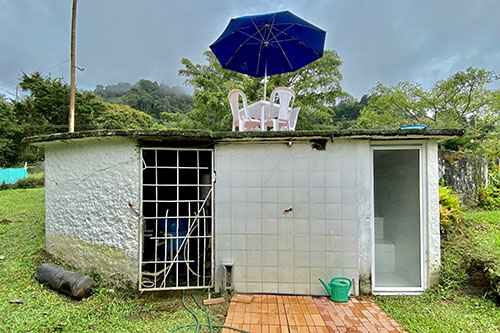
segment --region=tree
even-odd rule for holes
[[[346,128],[355,127],[357,119],[360,115],[360,110],[364,107],[368,105],[369,95],[363,95],[359,102],[352,96],[348,95],[343,98],[333,107],[334,117],[334,122],[338,128]]]
[[[93,114],[96,129],[147,129],[155,127],[155,122],[152,117],[145,113],[132,108],[127,105],[123,105],[108,103],[104,103],[104,108],[96,110]]]
[[[194,108],[188,115],[205,127],[214,130],[227,130],[231,128],[232,117],[226,94],[232,89],[238,88],[244,91],[250,103],[258,100],[263,99],[263,85],[260,78],[254,78],[228,70],[223,69],[211,51],[206,51],[204,54],[208,64],[204,65],[196,64],[185,58],[180,61],[185,67],[179,71],[180,75],[186,77],[186,83],[194,88]],[[339,68],[341,61],[336,52],[326,50],[322,58],[297,71],[269,77],[268,92],[279,86],[288,86],[295,90],[297,97],[294,105],[302,107],[299,116],[298,129],[324,128],[333,125],[333,112],[331,108],[339,97],[344,95],[341,89],[340,84],[342,78]]]
[[[106,85],[108,86],[97,85],[93,93],[102,97],[106,100],[112,98],[120,97],[127,93],[131,88],[131,87],[130,83],[126,82],[119,82],[118,84],[114,85]]]
[[[25,134],[32,135],[59,132],[68,128],[68,122],[70,91],[69,86],[59,78],[42,77],[40,73],[36,72],[30,75],[23,74],[19,85],[23,91],[28,92],[28,96],[23,100],[19,102],[13,102],[14,111],[18,125],[25,126]],[[103,109],[103,104],[91,92],[77,92],[75,96],[76,126],[76,130],[94,129],[95,125],[92,118],[92,113]]]
[[[498,78],[492,72],[481,69],[468,68],[464,71],[458,72],[446,80],[439,81],[428,91],[424,90],[421,86],[403,82],[391,87],[386,87],[379,82],[372,90],[368,105],[361,110],[361,115],[358,120],[358,124],[365,128],[390,128],[402,125],[423,123],[431,127],[461,127],[473,132],[479,131],[493,121],[498,118],[498,106],[495,106],[495,92],[486,88],[487,84]]]
[[[160,84],[144,79],[140,79],[136,84],[132,86],[128,83],[122,82],[115,85],[109,85],[105,87],[101,85],[96,86],[94,93],[102,97],[105,101],[120,104],[126,104],[137,110],[143,111],[158,120],[161,119],[161,113],[186,113],[192,109],[192,98],[184,93],[177,87],[171,88],[164,84]]]
[[[0,167],[10,166],[14,160],[15,161],[17,154],[17,146],[15,140],[15,138],[19,136],[19,130],[16,126],[15,120],[15,116],[12,109],[12,105],[1,100],[0,101]]]
[[[32,161],[40,159],[41,155],[38,149],[24,145],[21,140],[25,137],[64,131],[68,128],[68,117],[70,93],[70,87],[59,78],[44,78],[38,72],[30,75],[23,74],[19,86],[28,93],[27,97],[20,101],[14,101],[10,103],[0,102],[0,165],[7,166],[14,165],[22,161]],[[150,116],[142,112],[123,105],[104,103],[90,92],[75,92],[76,130],[112,129],[141,129],[154,128],[158,126]]]

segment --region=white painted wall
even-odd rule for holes
[[[437,283],[438,281],[441,261],[440,242],[439,189],[438,145],[436,140],[430,140],[425,144],[426,150],[425,156],[427,169],[426,170],[427,185],[426,202],[425,206],[427,217],[427,224],[425,230],[426,238],[424,242],[427,251],[427,260],[424,267],[425,271],[424,287],[427,288]]]
[[[46,239],[48,252],[66,263],[83,271],[94,271],[101,274],[104,283],[137,287],[138,273],[138,217],[128,208],[129,203],[138,211],[140,204],[140,175],[139,152],[134,139],[116,138],[85,139],[84,141],[58,142],[48,144],[45,148],[46,198]]]
[[[263,292],[326,295],[325,291],[318,278],[328,281],[337,275],[356,279],[354,292],[358,294],[358,279],[360,275],[360,259],[366,266],[363,270],[370,273],[371,266],[370,245],[364,244],[361,248],[365,253],[360,257],[360,239],[364,242],[370,242],[371,236],[359,234],[360,224],[365,231],[369,226],[371,207],[370,196],[371,186],[369,172],[370,149],[368,141],[353,141],[337,139],[334,143],[328,143],[324,151],[313,150],[310,143],[296,143],[290,148],[284,143],[247,144],[218,144],[215,150],[217,181],[215,186],[216,234],[216,286],[220,287],[221,271],[221,262],[234,262],[234,285],[237,292]],[[287,214],[283,211],[291,207],[292,211]]]

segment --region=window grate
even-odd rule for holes
[[[206,288],[213,286],[213,176],[213,150],[204,149],[141,148],[142,171],[141,176],[141,212],[143,219],[141,230],[140,277],[140,291]]]

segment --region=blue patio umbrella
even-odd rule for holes
[[[221,64],[223,68],[231,70],[254,77],[265,77],[264,98],[266,93],[267,76],[295,71],[322,57],[326,35],[325,31],[308,22],[288,11],[281,11],[272,13],[232,18],[224,31],[210,47]]]

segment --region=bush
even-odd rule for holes
[[[0,184],[0,190],[17,189],[39,188],[44,187],[45,183],[44,182],[44,178],[42,177],[40,178],[30,178],[20,179],[14,184],[8,184],[4,183]]]
[[[444,185],[443,181],[439,187],[440,216],[440,221],[442,233],[448,231],[455,223],[459,221],[460,215],[462,210],[461,203],[459,195],[454,192],[451,187]]]
[[[477,203],[479,207],[490,210],[496,209],[500,209],[500,172],[494,172],[489,174],[489,180],[487,188],[481,188],[478,192],[478,196]]]

